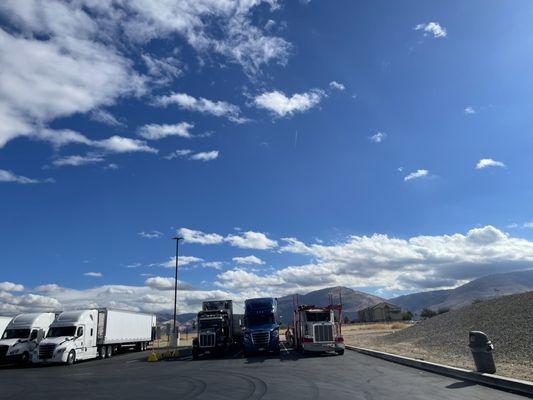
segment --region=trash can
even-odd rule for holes
[[[470,331],[469,336],[469,346],[472,353],[477,371],[481,373],[487,373],[494,374],[496,371],[496,367],[494,361],[492,352],[494,347],[486,334],[480,331]]]

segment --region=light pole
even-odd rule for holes
[[[177,347],[178,341],[178,335],[176,323],[177,313],[177,300],[178,278],[178,268],[179,246],[179,242],[184,238],[176,236],[171,239],[176,241],[176,246],[175,269],[175,273],[174,302],[173,325],[173,330],[172,344]]]

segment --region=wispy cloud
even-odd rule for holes
[[[506,166],[503,162],[494,160],[490,158],[485,158],[487,159],[480,159],[476,165],[475,169],[483,169],[491,167],[494,167],[505,168]]]
[[[242,265],[261,265],[265,264],[265,262],[259,258],[253,255],[249,255],[251,256],[239,257],[233,257],[232,260],[236,263]]]
[[[422,30],[423,31],[425,36],[429,35],[433,35],[433,37],[438,38],[443,38],[447,36],[447,32],[445,28],[441,26],[438,22],[430,22],[428,23],[423,23],[416,25],[414,29],[418,31],[418,30]]]
[[[291,116],[296,113],[301,113],[310,109],[319,104],[322,98],[326,96],[325,92],[320,89],[313,89],[307,92],[294,94],[292,96],[288,96],[284,93],[280,91],[274,91],[262,93],[254,98],[254,103],[256,107],[268,110],[278,117],[282,117]]]
[[[376,132],[374,135],[370,136],[369,140],[375,143],[380,143],[387,138],[387,134],[383,132]]]
[[[96,277],[99,278],[103,276],[104,275],[100,272],[87,272],[83,274],[85,275],[84,276],[92,277]]]
[[[100,156],[89,156],[91,155],[84,156],[76,155],[67,156],[58,158],[52,161],[53,165],[58,167],[65,166],[80,166],[102,162],[104,161],[104,158]]]
[[[121,127],[126,126],[124,125],[126,124],[119,120],[112,114],[108,111],[101,109],[96,109],[90,113],[90,118],[95,121],[102,123],[109,126],[116,127]]]
[[[157,238],[161,238],[163,235],[163,233],[156,230],[153,230],[149,231],[142,231],[138,233],[140,237],[151,239]]]
[[[176,136],[184,138],[192,138],[190,131],[195,125],[190,123],[185,122],[181,122],[176,124],[148,124],[143,126],[138,129],[138,135],[148,140],[157,140],[162,139],[169,136]]]
[[[189,149],[179,149],[175,151],[164,157],[165,159],[170,160],[180,157],[185,157],[190,160],[199,161],[203,161],[205,162],[214,160],[218,158],[221,153],[217,150],[203,152],[199,152],[195,153]]]
[[[467,115],[472,115],[476,113],[476,111],[472,106],[468,106],[464,108],[464,114]]]
[[[234,247],[249,249],[267,250],[277,247],[278,245],[277,241],[268,238],[267,235],[261,232],[248,231],[237,234],[230,234],[225,236],[215,233],[205,233],[201,231],[186,228],[182,228],[177,231],[185,240],[186,242],[207,245],[227,243]]]
[[[185,93],[170,93],[172,94],[156,97],[154,101],[155,105],[167,106],[172,104],[176,104],[181,108],[187,110],[220,117],[224,117],[233,122],[239,123],[243,123],[247,121],[247,119],[241,116],[241,112],[239,107],[233,104],[223,101],[214,101],[201,97],[197,98]]]
[[[419,170],[409,173],[408,175],[404,177],[404,181],[410,181],[410,180],[423,178],[428,176],[429,172],[428,170],[423,169],[419,169]]]
[[[37,179],[29,178],[21,175],[17,175],[11,171],[7,170],[0,169],[0,182],[8,182],[22,184],[34,184],[43,182]]]

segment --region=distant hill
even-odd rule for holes
[[[373,295],[358,291],[345,287],[339,286],[313,291],[303,295],[299,294],[299,303],[320,306],[325,306],[329,304],[329,296],[331,292],[333,296],[333,303],[339,303],[339,293],[342,293],[343,315],[348,315],[350,319],[357,319],[357,311],[367,307],[384,301],[384,299]],[[289,295],[278,298],[278,308],[282,323],[286,324],[292,321],[293,303],[293,295]]]
[[[441,308],[449,308],[454,309],[470,305],[476,299],[488,299],[500,296],[525,292],[533,289],[533,270],[494,274],[476,279],[466,284],[454,289],[423,292],[401,296],[389,299],[390,302],[399,306],[403,309],[416,312],[426,308],[436,309]]]

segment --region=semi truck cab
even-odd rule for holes
[[[280,350],[279,337],[279,321],[277,313],[277,300],[274,298],[258,298],[254,299],[249,299],[245,301],[245,309],[243,335],[243,349],[245,356],[255,353],[271,353],[278,354]]]
[[[21,363],[25,364],[30,362],[32,353],[48,332],[50,326],[53,322],[55,318],[55,313],[32,313],[28,314],[21,314],[12,319],[5,329],[0,341],[0,362],[5,363]]]
[[[82,311],[71,311],[61,313],[56,320],[51,326],[45,339],[40,343],[38,347],[33,353],[33,363],[63,363],[72,364],[77,360],[93,358],[97,357],[96,337],[98,310],[84,310]]]

